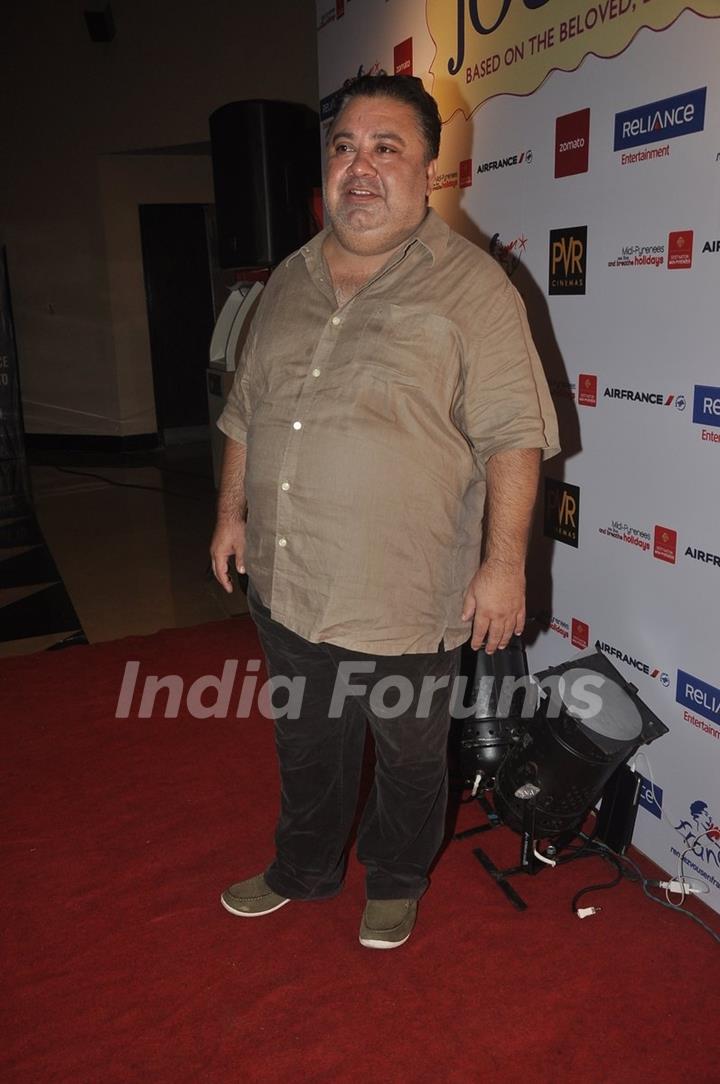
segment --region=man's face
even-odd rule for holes
[[[325,201],[335,236],[343,248],[357,255],[379,255],[392,250],[416,230],[426,214],[426,197],[430,194],[436,171],[436,161],[426,162],[426,147],[414,109],[405,103],[387,97],[357,97],[351,99],[336,120],[329,140],[325,184]]]

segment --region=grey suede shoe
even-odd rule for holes
[[[405,943],[411,934],[416,919],[417,901],[408,899],[369,900],[366,905],[361,924],[359,938],[361,944],[365,947],[379,949],[393,949]]]
[[[272,891],[265,881],[264,876],[261,874],[241,882],[234,884],[222,893],[220,899],[222,906],[229,912],[240,917],[258,917],[275,911],[291,900],[280,896]]]

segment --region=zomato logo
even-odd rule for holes
[[[409,76],[413,74],[413,43],[412,37],[405,40],[394,47],[394,74]]]
[[[589,141],[590,109],[586,108],[557,118],[555,136],[555,177],[558,178],[587,172],[589,167]]]

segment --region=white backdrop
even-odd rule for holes
[[[361,70],[418,75],[439,102],[444,123],[438,185],[431,203],[449,223],[501,259],[524,298],[557,405],[565,454],[548,462],[545,495],[533,552],[529,611],[548,615],[550,629],[537,635],[529,651],[532,669],[566,660],[576,648],[598,641],[670,730],[636,765],[644,776],[653,775],[663,814],[645,788],[633,842],[663,868],[674,871],[678,853],[689,847],[690,874],[710,886],[705,900],[720,911],[720,355],[717,331],[720,300],[720,0],[545,0],[382,0],[318,0],[321,112],[329,117],[337,89]],[[458,11],[463,14],[464,50],[458,44]]]

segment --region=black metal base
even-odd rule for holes
[[[488,854],[480,847],[474,848],[473,853],[484,869],[497,885],[511,904],[520,911],[526,910],[528,905],[509,882],[508,878],[520,874],[535,875],[548,865],[538,859],[535,853],[538,841],[535,835],[535,801],[529,798],[524,805],[523,829],[520,839],[520,864],[504,869],[498,868]],[[476,800],[487,817],[487,822],[455,834],[452,839],[459,840],[506,826],[489,801],[485,793],[476,796]],[[564,864],[582,855],[577,851],[564,855],[558,854],[576,837],[577,832],[573,830],[564,833],[554,839],[552,846],[554,864]]]
[[[499,869],[488,855],[480,848],[474,848],[473,853],[488,874],[490,875],[512,905],[520,911],[526,910],[528,905],[525,901],[507,880],[508,877],[521,872],[529,872],[518,866],[506,869]]]

